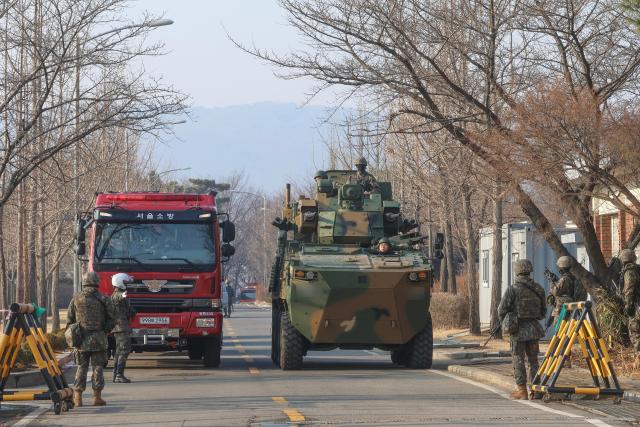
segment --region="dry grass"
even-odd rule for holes
[[[454,295],[446,293],[433,293],[431,301],[430,310],[433,321],[433,327],[436,329],[468,328],[469,308],[468,302],[466,296],[460,295]]]

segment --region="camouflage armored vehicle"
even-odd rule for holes
[[[273,224],[279,228],[277,256],[271,271],[270,286],[273,300],[272,321],[272,361],[284,370],[299,369],[308,350],[355,349],[380,349],[390,351],[393,363],[413,368],[430,368],[432,363],[432,326],[429,308],[432,279],[432,266],[418,246],[425,238],[412,231],[418,224],[402,217],[399,203],[393,200],[390,182],[378,182],[367,192],[357,179],[354,171],[330,170],[316,177],[317,191],[314,199],[302,197],[292,202],[288,184],[282,218],[276,218]],[[440,254],[442,236],[438,235],[434,249]],[[387,244],[384,254],[379,251],[377,245],[380,240]]]

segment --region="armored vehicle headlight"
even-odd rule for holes
[[[409,273],[408,277],[410,281],[422,281],[427,279],[427,272],[425,271],[420,271],[418,272],[413,272]]]
[[[317,273],[312,271],[296,270],[294,274],[297,279],[308,280],[313,280],[317,277]]]

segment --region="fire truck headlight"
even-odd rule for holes
[[[212,299],[211,302],[211,307],[214,308],[218,308],[222,307],[222,304],[221,299],[217,298],[219,299]]]
[[[196,327],[201,328],[213,328],[216,326],[215,322],[215,318],[200,318],[196,319]]]
[[[167,336],[170,338],[179,338],[180,334],[180,329],[178,328],[170,328],[169,330],[168,328]]]

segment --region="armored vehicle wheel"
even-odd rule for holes
[[[288,311],[282,311],[280,319],[279,354],[279,366],[284,370],[298,370],[302,368],[304,352],[304,341],[303,337],[295,328],[291,322]]]
[[[212,367],[214,368],[220,366],[221,345],[221,341],[220,337],[211,337],[204,340],[203,347],[203,362],[205,367]]]
[[[190,360],[201,360],[203,357],[203,353],[204,351],[202,343],[200,342],[191,341],[188,347],[188,356]]]
[[[281,314],[277,306],[277,302],[275,300],[272,305],[272,313],[271,336],[271,359],[276,366],[279,366],[280,351],[280,320]]]
[[[399,349],[392,350],[391,353],[391,359],[392,363],[399,365],[404,365],[406,360],[406,355],[403,348],[397,348]]]
[[[430,313],[428,313],[427,319],[427,323],[421,332],[420,332],[407,344],[406,351],[406,359],[403,364],[412,369],[430,369],[432,365],[433,349],[433,341],[432,322]]]

